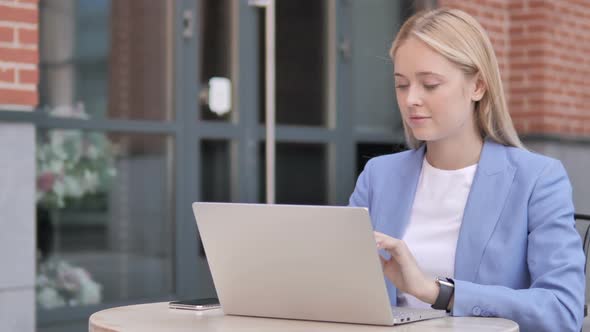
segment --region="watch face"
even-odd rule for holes
[[[450,282],[449,282],[447,278],[443,278],[439,277],[437,278],[437,282],[440,282],[438,283],[449,287],[454,287],[454,284]]]

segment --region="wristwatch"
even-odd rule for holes
[[[434,309],[443,310],[449,310],[447,309],[454,292],[454,282],[452,279],[443,277],[437,277],[436,280],[440,287],[440,290],[437,298],[435,302],[431,307]]]

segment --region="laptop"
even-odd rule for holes
[[[193,210],[219,300],[225,314],[234,315],[378,325],[393,325],[446,316],[445,310],[402,308],[391,306],[367,208],[316,206],[219,203],[204,203],[198,202],[193,204]]]

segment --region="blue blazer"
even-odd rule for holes
[[[575,228],[571,186],[564,168],[559,161],[517,148],[507,147],[486,139],[467,201],[457,243],[454,272],[455,288],[453,316],[494,316],[510,319],[519,323],[521,331],[580,331],[582,324],[585,292],[584,257],[580,237]],[[424,146],[417,149],[371,159],[359,177],[354,191],[350,198],[350,206],[368,207],[374,230],[402,239],[408,223],[425,152]],[[387,288],[392,305],[396,305],[396,288],[387,280]]]

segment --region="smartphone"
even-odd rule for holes
[[[204,299],[196,299],[177,301],[173,301],[169,302],[169,308],[176,309],[195,310],[199,311],[219,308],[221,307],[218,298],[206,298]]]

